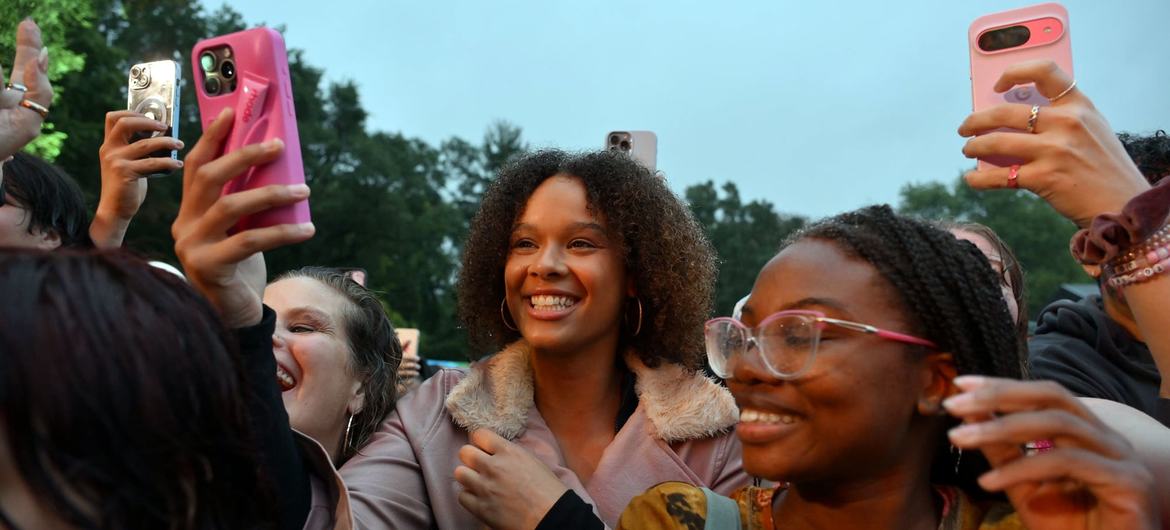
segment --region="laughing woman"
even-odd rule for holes
[[[345,490],[327,494],[313,488],[313,513],[331,512],[335,527],[390,528],[548,528],[613,526],[630,498],[663,481],[683,481],[728,493],[749,482],[741,467],[739,443],[730,431],[738,415],[729,392],[696,371],[703,363],[701,326],[710,309],[715,277],[714,252],[684,203],[658,178],[626,156],[614,153],[575,155],[552,151],[528,155],[504,169],[485,194],[466,243],[458,288],[460,315],[479,360],[467,371],[443,370],[402,398],[364,448],[340,468]],[[231,126],[216,122],[187,160],[183,206],[175,226],[176,250],[193,282],[216,304],[231,325],[251,330],[264,324],[260,293],[247,286],[264,283],[260,251],[309,238],[313,228],[288,225],[254,230],[247,238],[222,234],[240,214],[305,198],[308,190],[274,187],[217,199],[214,191],[245,167],[276,157],[279,145],[253,146],[197,169],[203,160]],[[286,521],[304,517],[305,509],[285,509]],[[291,496],[305,488],[290,480],[283,483]],[[323,519],[311,518],[307,528],[327,527]]]

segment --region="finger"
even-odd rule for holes
[[[1019,446],[1035,440],[1052,440],[1056,447],[1074,447],[1086,449],[1111,458],[1121,458],[1129,450],[1113,433],[1073,414],[1060,410],[1045,410],[1033,412],[1021,412],[995,418],[982,422],[966,423],[949,431],[948,436],[954,446],[965,449],[977,449],[988,444],[1001,444]]]
[[[1050,99],[1064,92],[1072,83],[1073,79],[1054,62],[1050,60],[1035,60],[1013,65],[1005,69],[993,88],[998,92],[1005,92],[1015,86],[1030,83],[1034,83],[1041,94]],[[1061,104],[1085,98],[1078,89],[1074,89],[1055,104]]]
[[[980,415],[989,415],[1048,409],[1063,410],[1100,426],[1100,421],[1069,392],[1057,383],[1049,381],[1021,381],[979,376],[960,376],[953,382],[964,392],[944,400],[943,405],[951,415],[960,417]]]
[[[312,237],[315,229],[311,222],[300,224],[286,224],[243,231],[213,245],[208,251],[209,259],[217,263],[238,263],[257,253],[304,241]]]
[[[14,108],[18,105],[20,100],[23,96],[23,91],[4,89],[3,86],[6,86],[4,71],[2,66],[0,66],[0,109],[9,109]]]
[[[169,151],[182,149],[184,144],[180,140],[170,137],[162,136],[151,138],[146,138],[119,148],[112,152],[114,157],[133,160],[143,158],[157,151]]]
[[[1019,104],[1004,103],[984,110],[972,112],[959,127],[959,136],[968,137],[1003,128],[1025,130],[1031,111],[1031,106]]]
[[[470,432],[469,438],[472,444],[489,454],[494,455],[513,444],[489,429],[481,429]]]
[[[1034,159],[1037,152],[1043,148],[1042,144],[1043,140],[1032,134],[1009,132],[994,132],[969,139],[963,148],[963,154],[969,158],[984,159],[994,157],[1007,157],[1023,159],[1027,161]]]
[[[282,185],[272,185],[234,193],[222,196],[209,208],[204,216],[204,229],[212,233],[224,234],[244,216],[264,211],[276,207],[283,206],[299,202],[309,197],[310,193],[308,186],[301,184],[288,186]]]
[[[110,131],[106,136],[106,141],[114,140],[120,144],[129,144],[132,136],[137,133],[151,131],[166,131],[167,125],[159,122],[156,120],[139,115],[134,114],[130,116],[125,116],[117,120]]]
[[[126,167],[135,175],[140,176],[169,173],[180,169],[183,165],[182,161],[173,159],[166,157],[151,157],[130,161],[126,163]]]
[[[1079,482],[1091,488],[1106,487],[1115,487],[1131,482],[1137,484],[1141,482],[1141,474],[1133,472],[1142,466],[1127,465],[1124,461],[1114,460],[1084,449],[1072,448],[1063,448],[1018,459],[1006,465],[994,469],[981,476],[978,481],[981,487],[989,491],[999,491],[1019,485],[1030,483],[1069,481]]]
[[[189,187],[194,181],[195,173],[203,164],[212,160],[221,152],[224,141],[231,130],[233,123],[233,110],[228,106],[217,116],[205,130],[203,134],[184,159],[187,170],[184,175],[183,192],[186,196]]]
[[[263,143],[248,145],[202,165],[195,173],[195,179],[185,193],[191,195],[195,205],[209,205],[215,202],[227,182],[239,176],[251,167],[263,165],[276,159],[282,152],[284,145],[278,138]]]
[[[19,79],[29,89],[23,96],[48,108],[52,102],[52,90],[47,75],[47,50],[44,48],[40,29],[31,18],[27,18],[20,23],[17,30],[16,51],[12,73],[12,79]]]
[[[459,503],[470,513],[480,519],[484,508],[484,504],[479,497],[465,489],[464,491],[459,492],[457,498]]]
[[[486,453],[474,445],[464,444],[457,453],[460,460],[464,465],[469,467],[478,471],[482,471],[486,468],[490,455]]]
[[[125,117],[141,116],[142,115],[128,110],[119,110],[115,111],[111,111],[106,113],[104,125],[104,131],[103,133],[105,137],[109,137],[111,130],[117,121]]]

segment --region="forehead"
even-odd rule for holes
[[[958,239],[970,242],[976,246],[982,253],[990,259],[998,260],[1002,259],[998,250],[992,242],[982,235],[971,231],[960,229],[954,229],[950,232]]]
[[[770,260],[760,272],[744,310],[743,321],[753,324],[778,311],[800,307],[821,310],[839,317],[869,319],[875,325],[882,321],[897,321],[900,314],[893,290],[873,266],[844,252],[836,244],[816,239],[807,239],[791,244]],[[827,302],[804,305],[810,300]]]
[[[280,280],[267,286],[264,293],[264,303],[280,314],[291,309],[308,307],[317,309],[334,319],[339,319],[346,307],[347,301],[343,296],[327,285],[317,280],[305,277],[293,277]]]
[[[542,225],[548,223],[586,221],[601,222],[598,215],[591,211],[586,188],[579,178],[564,174],[558,174],[546,179],[533,191],[517,220],[517,224],[533,224]]]

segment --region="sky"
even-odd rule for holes
[[[355,81],[368,114],[368,128],[418,137],[434,145],[454,135],[478,143],[490,123],[503,119],[521,127],[531,146],[579,150],[600,148],[608,130],[646,129],[658,134],[658,165],[678,193],[694,183],[735,181],[744,200],[766,199],[783,213],[819,217],[878,202],[897,203],[899,190],[908,183],[951,181],[973,164],[963,157],[956,129],[971,109],[967,28],[980,15],[1031,5],[1028,1],[954,0],[796,2],[789,0],[699,2],[687,0],[599,1],[434,0],[407,2],[392,0],[230,0],[251,25],[284,26],[287,47],[303,49],[308,63],[325,69],[326,81]],[[1144,132],[1170,128],[1170,41],[1165,35],[1170,9],[1168,0],[1066,1],[1077,83],[1118,131]],[[208,12],[221,7],[223,0],[203,0]]]

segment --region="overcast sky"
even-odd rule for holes
[[[704,2],[674,0],[623,2],[471,0],[467,1],[317,0],[231,0],[250,24],[285,25],[287,46],[304,50],[309,63],[325,69],[327,80],[357,82],[371,129],[401,132],[435,144],[453,135],[479,142],[488,123],[501,118],[519,125],[530,144],[578,150],[599,148],[607,130],[650,129],[659,135],[659,165],[677,191],[704,180],[735,180],[744,199],[768,199],[782,212],[821,216],[876,202],[895,202],[904,183],[952,179],[971,164],[959,152],[964,141],[954,132],[971,107],[966,29],[977,16],[1031,4],[1007,1],[802,2],[787,0]],[[1170,0],[1099,1],[1067,1],[1077,82],[1118,130],[1141,132],[1170,127]],[[203,0],[210,12],[223,4],[223,0]]]

